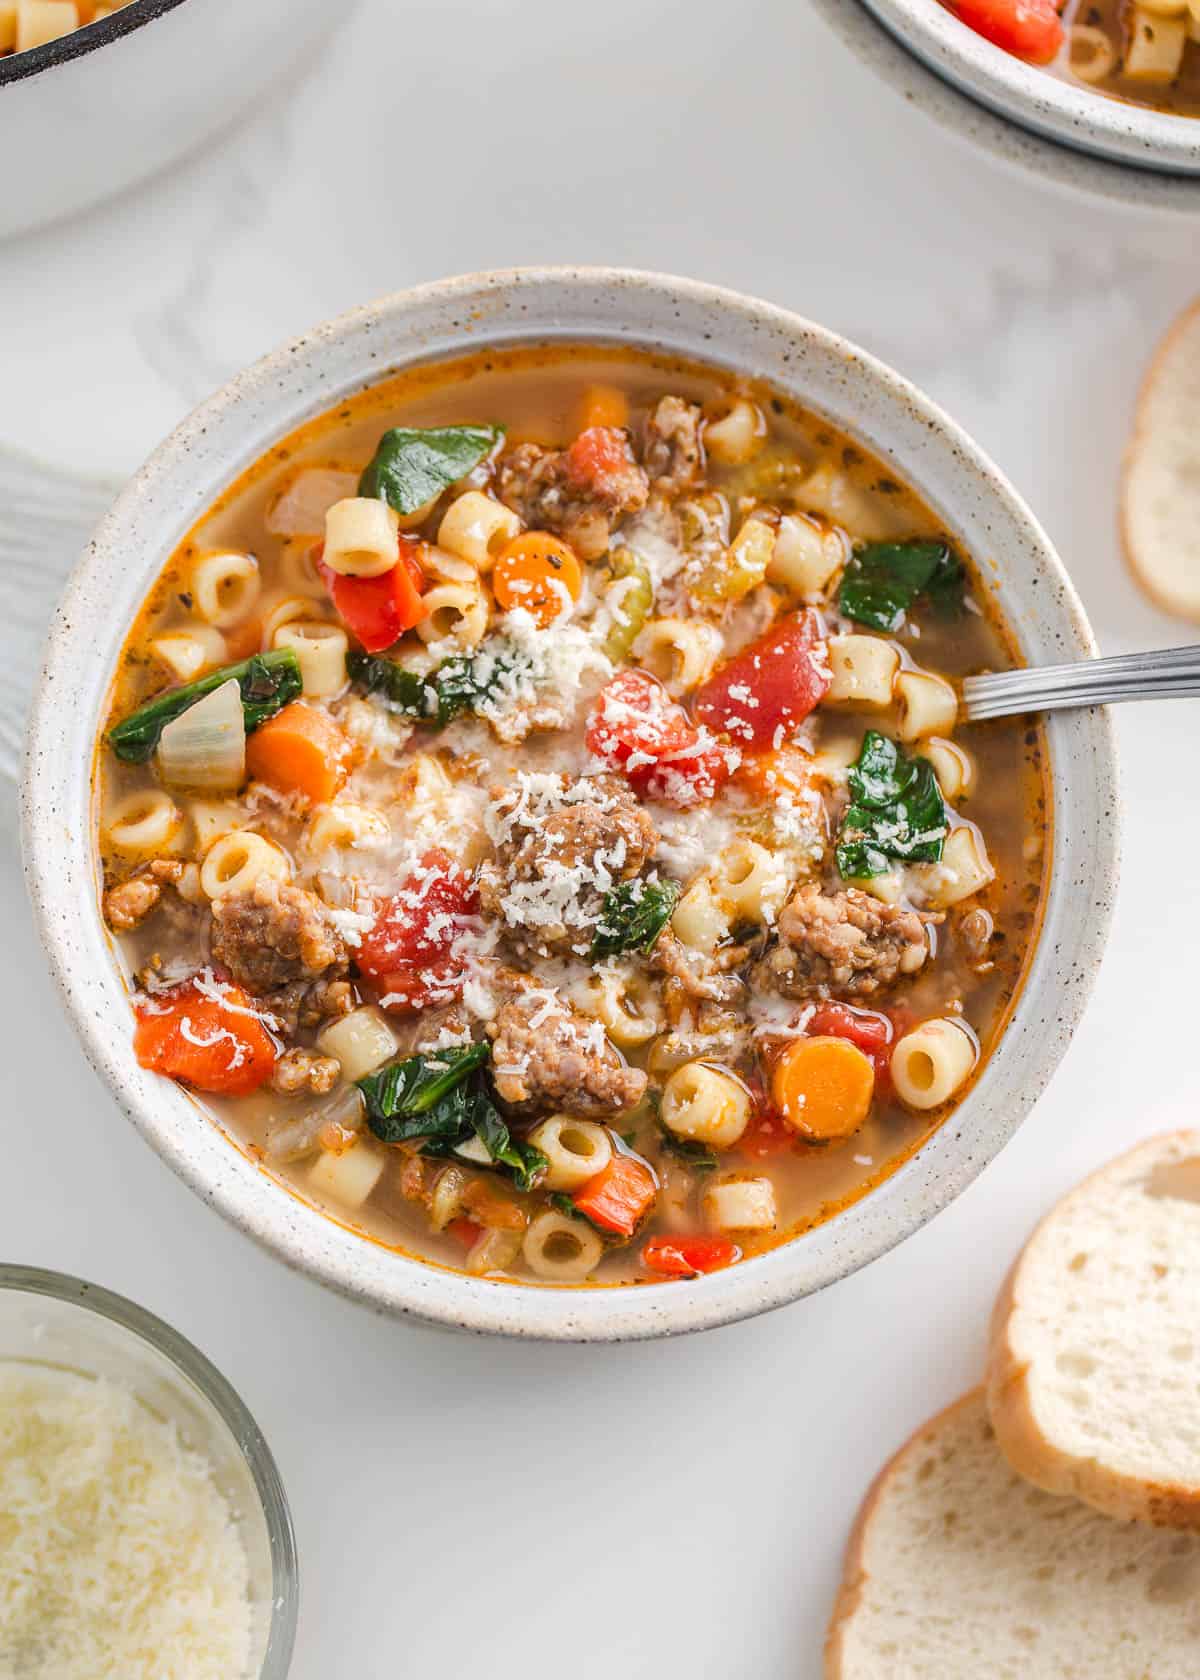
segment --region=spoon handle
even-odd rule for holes
[[[967,678],[962,687],[965,717],[969,722],[1040,710],[1053,710],[1112,702],[1200,695],[1200,645],[1036,668],[1027,668]]]

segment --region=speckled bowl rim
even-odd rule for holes
[[[693,281],[620,269],[518,269],[454,278],[402,292],[329,322],[263,358],[202,404],[160,446],[123,491],[86,550],[54,616],[30,717],[22,792],[23,850],[35,919],[54,977],[87,1055],[128,1115],[171,1167],[209,1203],[282,1259],[370,1307],[445,1326],[550,1340],[611,1341],[669,1335],[721,1325],[785,1304],[851,1273],[916,1230],[965,1188],[1026,1116],[1067,1046],[1092,985],[1107,936],[1117,872],[1118,799],[1113,731],[1106,711],[1056,714],[1048,728],[1055,800],[1052,877],[1042,933],[1018,1009],[977,1084],[950,1122],[882,1186],[826,1224],[763,1256],[698,1281],[621,1288],[557,1289],[476,1279],[408,1259],[360,1237],[291,1196],[230,1143],[181,1090],[138,1067],[130,1054],[128,997],[99,914],[89,778],[92,738],[124,630],[166,554],[214,495],[278,437],[389,370],[457,350],[558,338],[628,342],[771,377],[877,452],[927,495],[939,474],[958,501],[954,510],[932,497],[950,527],[979,537],[975,552],[1004,543],[1012,575],[995,565],[995,591],[1038,659],[1089,656],[1096,648],[1080,603],[1048,539],[1002,474],[946,415],[898,374],[836,335],[774,306]],[[1030,576],[1018,599],[1014,579],[1023,569]]]
[[[880,22],[938,74],[1001,115],[1053,141],[1108,160],[1150,170],[1193,176],[1200,175],[1200,119],[1171,115],[1113,99],[1072,84],[993,45],[950,13],[938,0],[862,0]]]
[[[978,148],[1011,172],[1033,176],[1068,195],[1117,204],[1127,211],[1193,214],[1200,212],[1200,183],[1191,177],[1109,161],[1036,134],[957,89],[928,66],[860,0],[809,0],[810,5],[853,54],[886,82],[897,97],[970,146]]]

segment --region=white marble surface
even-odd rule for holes
[[[5,1257],[79,1271],[140,1300],[190,1334],[234,1380],[271,1439],[293,1502],[305,1582],[294,1680],[485,1672],[495,1680],[681,1675],[814,1680],[842,1542],[867,1479],[908,1430],[977,1377],[988,1304],[1017,1243],[1057,1191],[1141,1134],[1195,1120],[1200,1080],[1191,1016],[1195,838],[1197,702],[1130,708],[1120,720],[1127,793],[1126,866],[1113,941],[1092,1008],[1058,1076],[1017,1139],[958,1203],[896,1253],[820,1297],[752,1323],[681,1342],[626,1348],[533,1347],[443,1337],[373,1320],[260,1254],[183,1189],[126,1125],[82,1062],[42,968],[23,898],[10,824],[0,836],[0,889],[7,950],[0,995],[11,1047],[0,1209]],[[1190,638],[1135,593],[1114,540],[1113,485],[1137,379],[1157,334],[1196,286],[1194,230],[1079,205],[963,152],[875,83],[795,0],[611,0],[598,14],[536,0],[364,0],[319,66],[214,152],[89,218],[0,249],[0,440],[78,475],[121,477],[199,396],[263,349],[332,312],[420,278],[510,262],[599,260],[674,270],[752,290],[824,321],[880,353],[940,398],[1012,475],[1061,545],[1107,652]]]

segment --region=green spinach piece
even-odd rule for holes
[[[220,668],[185,685],[160,694],[108,731],[108,742],[117,756],[128,763],[145,763],[153,756],[164,727],[198,701],[230,680],[237,680],[242,698],[244,727],[249,734],[301,693],[302,681],[298,659],[292,649],[282,649],[256,655],[239,663]]]
[[[358,495],[386,501],[403,516],[420,510],[472,469],[489,454],[504,435],[502,427],[465,425],[436,428],[391,428],[382,435],[373,458],[361,476]]]
[[[435,728],[443,728],[465,711],[474,710],[490,696],[505,678],[520,668],[520,660],[514,655],[487,645],[471,654],[454,655],[441,662],[435,670],[423,676],[387,658],[353,651],[346,655],[349,678],[370,693],[381,694],[392,707]]]
[[[483,1043],[415,1056],[393,1064],[356,1082],[365,1100],[368,1125],[373,1133],[385,1143],[397,1143],[423,1137],[436,1137],[457,1140],[470,1132],[470,1114],[464,1081],[490,1057],[490,1045]]]
[[[591,958],[595,960],[629,951],[648,951],[657,939],[669,920],[681,891],[675,881],[647,882],[635,880],[619,884],[605,895],[591,945]]]
[[[850,619],[881,631],[894,632],[903,626],[907,612],[920,597],[926,598],[946,615],[962,607],[965,576],[963,566],[948,544],[941,541],[873,542],[856,551],[847,565],[839,591],[839,609]]]
[[[548,1168],[548,1160],[544,1153],[534,1146],[512,1137],[506,1125],[480,1080],[475,1091],[469,1122],[475,1134],[487,1149],[495,1165],[507,1167],[511,1171],[517,1188],[524,1191],[532,1189]]]
[[[874,731],[866,731],[858,761],[848,771],[851,802],[844,815],[836,850],[838,869],[845,879],[863,879],[887,873],[893,859],[908,862],[934,862],[940,860],[948,827],[945,805],[932,765],[924,758],[907,758],[892,740]]]

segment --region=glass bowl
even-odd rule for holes
[[[246,1551],[250,1575],[252,1656],[245,1680],[284,1680],[290,1666],[298,1612],[298,1566],[291,1517],[277,1467],[257,1424],[225,1378],[191,1343],[162,1321],[125,1298],[77,1278],[40,1269],[0,1263],[0,1369],[39,1367],[108,1379],[132,1392],[152,1413],[175,1424],[183,1444],[202,1455],[211,1466],[213,1481],[229,1506]]]

